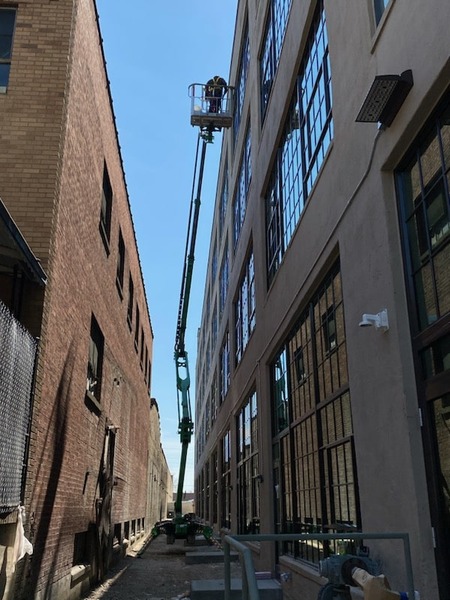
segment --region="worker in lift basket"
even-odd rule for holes
[[[221,77],[216,75],[207,82],[205,88],[205,95],[206,99],[209,103],[208,112],[213,113],[219,113],[221,109],[221,105],[222,99],[226,92],[227,88],[227,84],[225,80]]]

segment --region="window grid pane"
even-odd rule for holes
[[[406,242],[409,255],[410,275],[419,330],[423,330],[448,313],[450,309],[450,291],[448,271],[448,264],[450,253],[450,197],[449,188],[450,171],[448,162],[449,128],[445,124],[450,112],[450,99],[448,96],[441,110],[424,133],[420,136],[404,169],[397,171],[396,176],[402,216],[405,224]]]
[[[264,118],[272,85],[278,65],[287,25],[288,18],[292,0],[272,0],[267,22],[262,55],[260,61],[261,112]]]
[[[235,362],[239,363],[245,350],[255,326],[255,301],[254,278],[253,253],[252,251],[246,264],[246,268],[238,290],[238,295],[235,304],[235,343],[236,347]]]
[[[248,72],[248,68],[250,57],[250,51],[248,29],[246,29],[242,51],[237,81],[237,85],[235,91],[235,110],[233,128],[234,143],[236,141],[240,126],[245,95],[246,83]]]
[[[279,529],[284,532],[340,531],[346,524],[360,528],[358,491],[355,484],[356,480],[350,395],[348,388],[340,271],[338,263],[325,279],[296,323],[272,366],[273,448],[280,446],[280,469],[273,476],[279,478],[281,493],[278,509]],[[330,552],[329,545],[296,543],[282,544],[282,551],[300,559],[316,563]],[[275,466],[278,457],[274,455]]]
[[[259,511],[260,499],[258,473],[257,418],[257,402],[256,391],[249,398],[238,414],[237,421],[238,456],[238,523],[239,533],[259,533]]]
[[[16,11],[11,9],[0,9],[0,87],[7,87],[9,81],[10,67],[12,52],[13,37],[15,24]]]
[[[270,284],[291,241],[305,206],[306,200],[314,185],[333,137],[331,74],[328,52],[328,44],[323,6],[321,2],[310,34],[308,48],[302,66],[285,125],[285,129],[274,165],[272,176],[266,195],[267,276]]]

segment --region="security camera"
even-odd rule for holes
[[[362,315],[362,319],[360,323],[359,324],[360,327],[367,327],[375,325],[375,327],[378,322],[378,318],[377,315],[373,314],[366,314],[366,313]]]
[[[358,326],[363,327],[375,326],[376,329],[383,329],[385,332],[389,327],[387,309],[382,309],[379,313],[375,314],[371,314],[365,313],[362,315],[362,319]]]

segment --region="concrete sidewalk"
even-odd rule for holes
[[[190,597],[191,581],[196,580],[223,579],[223,562],[186,564],[186,553],[199,552],[214,552],[214,546],[206,546],[202,540],[198,538],[196,547],[187,546],[183,540],[176,541],[174,545],[167,545],[165,536],[161,535],[146,546],[146,539],[137,543],[129,552],[110,572],[107,580],[87,596],[87,600],[177,600]],[[241,573],[239,562],[231,562],[232,578],[241,578]]]

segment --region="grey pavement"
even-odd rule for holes
[[[191,582],[196,580],[223,579],[224,567],[222,562],[217,562],[193,564],[186,564],[186,553],[215,551],[222,553],[213,546],[205,546],[201,538],[197,538],[196,547],[187,546],[183,540],[178,540],[172,545],[167,545],[165,536],[161,535],[146,546],[145,539],[134,546],[132,550],[111,569],[106,580],[88,595],[86,600],[177,600],[190,597]],[[238,562],[231,562],[231,574],[233,578],[241,577],[240,566]]]

